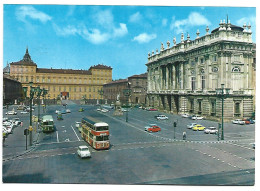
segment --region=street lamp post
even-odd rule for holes
[[[42,93],[42,88],[41,90],[39,85],[37,88],[37,92],[38,104],[38,123],[40,120],[40,97]]]
[[[37,88],[33,87],[32,88],[33,82],[29,82],[30,88],[30,98],[29,102],[30,106],[30,118],[29,133],[29,144],[31,147],[32,143],[32,129],[33,131],[32,126],[32,102],[35,92],[36,94],[36,89]]]
[[[129,107],[128,109],[129,105],[129,98],[131,95],[131,91],[130,87],[131,83],[129,81],[127,84],[127,89],[124,89],[123,92],[127,99],[127,105],[126,118],[126,122],[128,122],[128,113],[129,109],[128,111]]]
[[[27,149],[27,140],[28,132],[27,134],[28,130],[27,127],[24,131],[24,135],[26,136],[26,151]],[[27,91],[28,87],[23,87],[24,94],[25,96],[25,100],[27,97]]]
[[[229,95],[230,88],[224,88],[224,84],[221,84],[221,88],[217,88],[216,91],[217,98],[218,97],[220,98],[222,103],[221,106],[222,104],[221,121],[221,140],[224,140],[224,118],[223,120],[224,116],[224,99],[228,97]]]

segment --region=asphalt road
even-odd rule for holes
[[[95,106],[83,106],[85,112],[78,112],[79,105],[69,102],[67,107],[73,112],[63,115],[64,120],[57,121],[56,118],[55,110],[65,108],[62,106],[47,106],[46,113],[54,116],[56,128],[55,132],[47,134],[39,133],[37,144],[28,153],[11,158],[8,156],[18,153],[10,151],[19,146],[15,141],[23,142],[20,133],[21,129],[16,128],[13,134],[7,140],[7,146],[3,150],[3,183],[57,183],[112,184],[166,184],[189,185],[254,185],[255,179],[255,151],[250,144],[254,141],[254,133],[255,129],[254,125],[234,125],[230,123],[225,123],[225,141],[217,141],[217,136],[204,134],[203,132],[197,132],[187,129],[187,125],[195,121],[189,119],[185,119],[177,115],[166,114],[170,119],[166,121],[158,121],[153,117],[157,114],[163,112],[150,112],[135,108],[129,111],[129,123],[125,122],[125,116],[118,117],[113,115],[113,111],[106,113],[101,113],[97,111]],[[102,151],[95,151],[91,147],[92,157],[88,159],[81,159],[76,154],[76,150],[77,146],[87,144],[81,138],[80,134],[75,126],[75,121],[80,121],[83,116],[91,116],[108,123],[110,127],[110,137],[111,149]],[[157,133],[149,133],[144,131],[144,127],[150,123],[157,123],[163,130]],[[216,122],[206,120],[196,121],[207,127],[212,126],[217,126]],[[187,132],[187,140],[183,142],[182,137],[183,130]],[[177,127],[174,132],[173,122],[178,120]],[[33,136],[36,140],[37,133]]]

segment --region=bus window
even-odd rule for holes
[[[109,140],[109,136],[96,136],[96,141],[104,141]]]
[[[98,126],[100,127],[96,127],[96,131],[101,131],[108,130],[110,128],[107,126]]]

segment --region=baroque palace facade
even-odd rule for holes
[[[55,69],[37,68],[37,66],[32,60],[27,48],[24,56],[22,60],[15,62],[10,63],[10,76],[17,80],[21,82],[23,87],[29,87],[29,82],[33,82],[34,87],[40,86],[41,90],[43,88],[47,89],[49,94],[47,98],[52,99],[60,97],[60,98],[65,99],[80,100],[84,97],[91,100],[96,99],[100,99],[101,97],[99,93],[105,83],[112,81],[112,69],[111,67],[99,64],[90,67],[89,70],[83,70],[61,69]],[[27,95],[29,98],[29,91],[27,91]]]
[[[148,70],[148,85],[147,96],[148,105],[174,113],[182,113],[199,114],[211,118],[220,118],[222,109],[221,99],[216,95],[216,89],[221,88],[221,84],[230,89],[229,95],[224,100],[224,119],[242,118],[251,117],[255,109],[254,103],[255,87],[255,71],[254,65],[255,45],[252,41],[251,25],[240,27],[231,24],[229,20],[227,24],[224,20],[220,22],[219,27],[213,30],[209,34],[209,27],[206,28],[206,36],[199,37],[200,32],[198,30],[196,40],[191,40],[188,33],[186,41],[182,32],[181,37],[181,42],[176,45],[176,37],[173,41],[174,45],[170,48],[170,41],[167,42],[167,48],[165,48],[161,42],[161,51],[152,52],[152,54],[148,53],[147,72]]]

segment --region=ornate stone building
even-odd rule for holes
[[[29,87],[29,82],[33,82],[33,86],[40,86],[40,88],[44,88],[49,90],[49,98],[51,99],[59,97],[59,96],[64,99],[80,100],[84,95],[86,99],[100,99],[101,97],[98,91],[102,89],[103,85],[104,84],[112,81],[112,68],[101,64],[89,67],[89,70],[75,70],[69,69],[37,68],[37,66],[32,60],[27,48],[24,56],[22,60],[15,62],[10,63],[10,76],[11,76],[21,82],[23,87],[25,86]],[[27,92],[27,96],[29,96],[29,92]]]
[[[113,81],[106,84],[105,83],[103,87],[104,93],[104,99],[105,99],[110,103],[115,102],[118,94],[120,95],[120,100],[123,104],[127,102],[127,98],[124,94],[124,90],[126,89],[130,89],[131,93],[130,97],[129,98],[129,102],[133,104],[146,104],[146,100],[147,82],[147,73],[143,73],[145,74],[135,75],[131,76],[126,79],[118,80]]]
[[[220,88],[222,83],[226,88],[230,88],[229,96],[224,101],[224,118],[229,119],[236,118],[251,117],[254,110],[253,97],[255,94],[255,86],[253,76],[253,66],[252,68],[254,53],[255,49],[253,47],[251,27],[250,24],[242,27],[232,25],[229,20],[226,24],[225,20],[220,22],[219,27],[213,30],[209,34],[209,29],[207,26],[205,36],[199,37],[200,33],[198,30],[196,40],[191,40],[188,33],[186,41],[182,32],[180,43],[176,44],[176,38],[174,38],[172,48],[168,40],[166,49],[161,43],[161,52],[156,51],[148,54],[147,70],[148,72],[148,88],[147,92],[148,100],[148,105],[171,112],[178,113],[200,114],[207,117],[217,118],[221,117],[221,102],[220,98],[216,96],[216,88]]]
[[[3,104],[14,104],[16,99],[17,103],[19,103],[19,101],[23,99],[23,91],[22,84],[18,81],[17,80],[12,78],[8,75],[7,74],[3,74]]]

